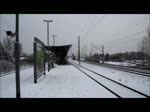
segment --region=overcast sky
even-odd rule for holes
[[[69,51],[75,53],[77,49],[78,36],[80,36],[81,42],[81,46],[87,46],[86,49],[86,53],[90,52],[92,43],[93,45],[93,52],[99,52],[100,54],[100,50],[98,46],[104,45],[105,52],[112,53],[131,51],[137,51],[137,43],[141,40],[144,35],[146,35],[146,29],[148,28],[149,20],[149,15],[140,14],[136,15],[130,14],[96,14],[61,14],[26,14],[20,14],[19,34],[20,40],[20,41],[23,45],[23,51],[27,53],[32,53],[33,51],[33,43],[34,37],[36,37],[40,39],[47,45],[47,25],[43,20],[45,19],[50,20],[54,20],[52,21],[54,22],[50,23],[50,30],[49,28],[50,35],[52,34],[56,34],[57,36],[55,40],[56,40],[56,45],[62,45],[71,44],[73,45],[71,50]],[[15,15],[1,14],[0,17],[1,41],[5,34],[4,30],[10,30],[15,31]],[[53,40],[51,36],[50,37],[50,45],[53,45]],[[127,37],[129,36],[127,35],[133,35],[131,34],[137,34],[135,35]]]

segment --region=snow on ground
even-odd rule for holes
[[[128,73],[126,72],[120,71],[113,69],[107,68],[97,65],[87,63],[83,62],[81,62],[80,61],[81,65],[94,71],[101,74],[102,75],[114,80],[118,82],[128,86],[139,91],[148,95],[150,95],[150,77],[148,77],[137,75],[132,73]],[[72,60],[70,60],[78,64],[78,61]]]
[[[70,65],[63,65],[61,66],[56,66],[56,68],[50,70],[50,72],[46,72],[46,76],[42,76],[38,79],[38,83],[36,84],[34,84],[33,75],[33,67],[30,68],[22,71],[20,72],[21,84],[21,97],[24,98],[63,98],[61,97],[70,98],[81,98],[79,97],[86,98],[95,98],[116,98],[116,96],[115,96],[107,90],[95,82],[77,69],[74,66]],[[6,76],[0,77],[0,97],[5,98],[15,98],[15,73],[13,73],[11,74]]]
[[[106,78],[101,77],[96,74],[89,71],[81,67],[79,67],[79,68],[88,74],[99,82],[101,83],[113,91],[119,95],[123,98],[146,98],[144,96],[130,90],[119,85],[115,83],[105,79]]]
[[[116,65],[129,66],[136,66],[136,64],[132,64],[127,62],[116,62],[108,61],[104,63]]]

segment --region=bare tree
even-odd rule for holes
[[[145,56],[148,55],[149,57],[148,61],[149,59],[149,69],[150,67],[150,26],[147,31],[147,34],[138,45],[138,50],[143,53],[143,66],[145,63],[144,59],[145,61]]]
[[[147,50],[149,57],[149,71],[150,69],[150,27],[149,25],[148,31],[148,35],[147,39],[148,45],[146,46],[148,46]]]
[[[142,54],[143,61],[143,65],[144,67],[144,63],[145,55],[144,57],[145,52],[144,54],[145,51],[144,46],[144,39],[141,40],[143,41],[141,41],[137,44],[138,46],[138,51],[142,52],[143,56]]]
[[[13,50],[15,50],[14,46],[15,44],[15,40],[14,39],[9,37],[10,36],[6,36],[3,40],[4,41],[0,42],[0,52],[1,50],[0,55],[1,56],[0,59],[2,59],[13,62],[14,61],[15,51]],[[20,44],[20,55],[22,52],[22,44]]]
[[[12,61],[13,57],[12,59],[13,56],[14,48],[14,42],[15,42],[11,37],[10,39],[7,35],[0,44],[1,56],[1,58],[6,59],[4,60]]]

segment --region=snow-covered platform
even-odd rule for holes
[[[46,72],[46,76],[42,76],[38,79],[38,83],[36,84],[34,84],[33,79],[33,68],[27,69],[20,72],[21,84],[21,97],[24,98],[116,98],[116,96],[115,96],[107,90],[92,80],[73,66],[71,65],[66,65],[58,66],[58,65],[53,69],[49,71],[51,72]],[[9,75],[1,77],[0,82],[0,97],[3,98],[15,98],[15,73]]]

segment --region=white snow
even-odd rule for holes
[[[104,63],[116,65],[129,66],[136,66],[136,64],[125,62],[116,62],[108,61]]]
[[[28,57],[20,57],[20,60],[23,60],[27,58]]]
[[[31,67],[27,69],[20,72],[21,93],[21,97],[24,98],[116,98],[116,96],[94,81],[77,69],[74,66],[70,65],[54,65],[57,66],[49,71],[51,72],[46,72],[46,76],[42,76],[38,79],[38,83],[34,85],[33,71],[33,67]],[[149,84],[150,78],[129,73],[121,71],[111,69],[103,67],[97,65],[89,64],[82,62],[81,61],[81,65],[86,67],[99,73],[107,77],[126,85],[148,95],[150,95],[149,93],[150,83]],[[5,76],[0,77],[0,97],[3,98],[15,98],[15,90],[16,92],[15,83],[15,73],[12,73],[12,74]],[[128,91],[125,89],[106,81],[98,76],[90,73],[90,75],[94,78],[99,81],[103,84],[112,89],[124,97],[133,98],[137,97],[138,98],[142,96],[135,94],[133,96],[132,92]],[[73,62],[77,63],[79,62],[75,61]]]
[[[96,74],[89,71],[81,67],[79,67],[79,68],[88,74],[99,82],[101,83],[110,89],[115,92],[119,95],[124,98],[143,98],[145,97],[141,95],[130,90],[128,90],[128,89],[123,87],[119,85],[104,78],[97,75]]]
[[[148,95],[150,95],[150,77],[147,77],[134,74],[133,73],[129,73],[125,72],[112,69],[103,67],[101,66],[96,65],[83,62],[80,62],[81,65],[94,71],[101,74],[102,75],[107,77],[116,81],[132,88]],[[72,61],[77,64],[78,64],[78,61]],[[128,93],[123,93],[126,94]],[[94,76],[93,74],[92,76]],[[99,77],[98,75],[97,77]]]
[[[65,65],[63,66],[57,66],[49,72],[46,72],[46,76],[43,76],[38,79],[38,83],[36,84],[33,83],[33,68],[28,69],[23,71],[22,70],[20,74],[21,76],[21,97],[24,98],[63,98],[61,97],[70,98],[81,98],[79,97],[86,98],[92,97],[99,98],[116,98],[116,96],[111,93],[107,90],[101,86],[99,85],[84,74],[77,69],[71,65]],[[4,98],[10,98],[15,97],[15,75],[13,72],[13,74],[6,76],[1,77],[0,82],[1,80],[1,84],[0,88],[1,92],[1,97]]]

